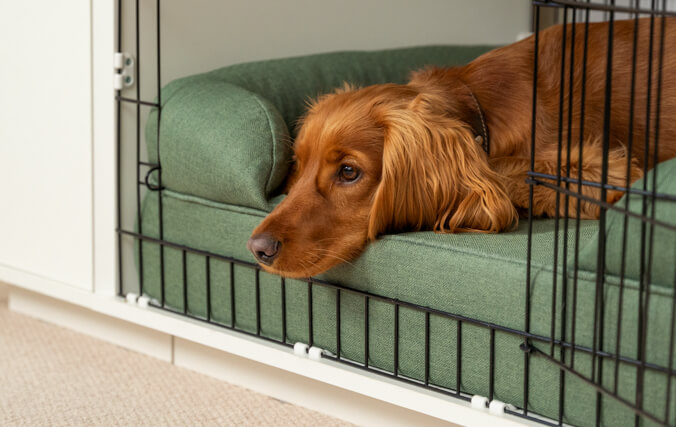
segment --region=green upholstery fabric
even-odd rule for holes
[[[641,230],[643,222],[637,218],[628,215],[626,239],[626,255],[623,261],[622,252],[624,229],[624,214],[610,209],[607,214],[606,239],[606,271],[613,275],[621,275],[624,260],[624,276],[639,281],[641,272]],[[650,235],[654,233],[652,254],[652,261],[650,265],[650,283],[673,289],[676,281],[676,231],[662,226],[655,226],[651,233],[649,225],[646,229],[645,254],[647,260]],[[653,188],[653,180],[656,179],[657,192],[676,196],[676,158],[657,165],[655,169],[649,171],[645,178],[636,182],[632,187],[638,189],[646,189],[651,192]],[[676,203],[658,199],[653,206],[648,195],[646,199],[646,215],[676,228]],[[598,248],[598,239],[593,239],[583,251],[581,256],[583,269],[595,270]],[[635,213],[641,215],[643,207],[643,197],[633,193],[630,197],[625,196],[616,205]]]
[[[498,235],[414,233],[386,236],[369,247],[360,259],[327,272],[322,278],[356,289],[450,312],[518,330],[524,329],[527,224],[523,223],[517,231]],[[225,256],[254,261],[244,246],[252,230],[266,214],[262,211],[222,204],[165,190],[163,200],[165,239]],[[552,256],[554,220],[541,220],[534,223],[531,328],[531,332],[549,337],[551,325],[553,278]],[[522,406],[524,358],[519,337],[498,330],[495,336],[495,398]],[[462,326],[462,391],[487,395],[490,330],[464,322]],[[456,387],[457,322],[432,315],[430,321],[430,380],[433,384]],[[424,314],[408,309],[400,310],[400,373],[420,380],[424,374]],[[369,363],[382,369],[393,370],[393,307],[373,300],[369,304]],[[559,369],[540,358],[531,356],[529,409],[556,418],[559,386]],[[672,301],[671,290],[654,291],[650,307],[647,361],[664,367],[668,364],[669,317]],[[361,362],[364,356],[364,299],[344,291],[341,296],[342,356]],[[336,290],[314,286],[313,291],[313,344],[336,352]],[[261,331],[266,336],[282,340],[281,282],[278,276],[260,273]],[[287,342],[309,342],[308,330],[307,283],[286,280]],[[565,375],[565,423],[593,425],[596,391],[571,375]],[[234,266],[236,326],[255,332],[255,272],[246,266]],[[592,346],[595,275],[581,270],[577,280],[576,344]],[[231,323],[229,263],[211,259],[210,270],[212,319],[225,324]],[[187,254],[188,311],[197,316],[206,316],[206,262],[203,256]],[[627,280],[624,289],[621,352],[623,356],[636,357],[638,286],[634,281]],[[165,295],[168,306],[183,310],[183,273],[180,250],[165,249]],[[619,296],[618,279],[610,275],[604,300],[605,310],[604,349],[614,350]],[[156,244],[143,243],[144,292],[155,299],[160,296],[159,250]],[[650,372],[646,376],[646,410],[662,415],[667,377]],[[603,398],[603,425],[630,425],[633,421],[631,412],[610,399]],[[151,193],[143,206],[144,233],[157,237],[157,193]],[[632,402],[635,397],[636,368],[621,363],[619,394]],[[557,265],[556,338],[560,338],[562,293],[562,264]],[[580,245],[590,244],[596,233],[597,221],[583,221],[580,225]],[[569,340],[572,324],[573,279],[568,273],[566,331]],[[590,356],[577,351],[574,368],[590,376]],[[614,362],[604,361],[604,385],[613,388]],[[569,231],[569,259],[574,246],[572,225]],[[546,352],[550,348],[544,343],[535,344]]]
[[[369,52],[341,52],[233,65],[210,72],[173,81],[162,90],[162,113],[159,148],[162,165],[162,180],[165,188],[215,201],[261,209],[268,209],[268,199],[282,184],[290,163],[290,136],[294,136],[295,124],[304,111],[307,99],[331,91],[346,81],[362,86],[388,82],[404,83],[410,71],[431,64],[445,66],[464,64],[490,48],[485,46],[471,47],[438,46]],[[157,159],[157,111],[153,109],[148,120],[146,135],[150,162]]]

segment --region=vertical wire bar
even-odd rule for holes
[[[557,185],[555,205],[555,223],[554,234],[552,290],[550,337],[550,356],[554,358],[554,342],[556,338],[556,303],[558,279],[558,264],[560,205],[560,196],[562,156],[563,142],[563,128],[564,106],[565,82],[566,51],[567,39],[567,32],[568,8],[565,6],[563,14],[564,18],[563,22],[559,90],[558,129],[556,187]]]
[[[530,157],[530,170],[534,172],[535,166],[535,154],[537,95],[539,43],[540,11],[540,6],[536,4],[535,9],[534,42],[534,48],[533,55],[534,59],[533,76],[532,113],[532,123]],[[534,185],[531,181],[529,185],[528,227],[527,250],[527,263],[525,293],[525,298],[524,329],[526,333],[530,333],[530,315],[531,299],[530,297],[532,248],[533,230],[533,208]],[[528,415],[529,363],[529,353],[527,350],[530,345],[526,337],[523,344],[524,352],[524,369],[523,392],[524,400],[523,405],[524,415]],[[458,322],[458,346],[460,346],[460,328],[461,324]],[[459,378],[460,370],[458,367],[458,392],[459,394],[460,376]]]
[[[576,324],[578,281],[578,269],[579,263],[580,241],[581,199],[577,201],[576,215],[575,240],[574,270],[573,285],[573,300],[571,330],[571,357],[570,364],[572,370],[574,368],[575,352]],[[580,108],[580,122],[578,152],[578,161],[581,166],[583,163],[584,127],[586,92],[586,78],[588,54],[588,39],[590,16],[590,10],[587,6],[585,9],[585,24],[583,50],[583,57],[581,83]],[[582,194],[583,189],[582,182],[582,168],[578,166],[578,194]],[[587,4],[591,1],[587,0]]]
[[[367,367],[369,366],[369,306],[369,297],[365,295],[364,300],[364,366]]]
[[[459,320],[457,320],[456,351],[456,395],[459,395],[461,391],[461,386],[462,382],[461,378],[462,370],[462,322]]]
[[[141,195],[140,172],[141,166],[140,147],[141,143],[140,130],[141,125],[140,114],[140,104],[136,103],[136,201],[137,225],[139,234],[143,234],[142,227]],[[136,96],[137,100],[141,100],[140,71],[140,23],[139,0],[135,0],[135,29],[136,33],[135,37],[136,57]],[[137,239],[139,247],[139,295],[143,295],[144,285],[143,239]]]
[[[603,346],[604,314],[603,291],[605,271],[606,215],[606,208],[601,206],[600,213],[596,279],[595,314],[595,320],[596,326],[594,330],[592,361],[592,381],[594,377],[594,371],[597,370],[597,383],[602,386],[602,376],[603,359],[599,358],[597,352],[602,350]],[[606,67],[606,79],[604,109],[603,136],[603,151],[600,201],[606,202],[607,191],[606,186],[608,180],[611,109],[612,79],[612,61],[614,37],[614,12],[612,9],[609,13]],[[600,425],[602,414],[602,397],[601,392],[597,392],[596,399],[596,425]],[[611,7],[615,5],[615,0],[610,0]],[[598,370],[595,366],[598,361]]]
[[[495,329],[490,328],[490,338],[489,361],[489,398],[488,396],[489,401],[492,401],[494,396],[495,364]]]
[[[116,178],[117,212],[117,233],[118,291],[118,296],[124,296],[123,272],[122,255],[122,237],[121,233],[122,225],[121,191],[122,193],[121,182],[121,101],[117,100],[116,103],[116,157],[116,166],[117,174]],[[117,52],[122,52],[122,0],[117,0]],[[115,95],[120,96],[121,91],[117,90]]]
[[[308,284],[307,288],[308,304],[308,319],[309,341],[309,346],[313,346],[313,304],[312,285],[312,281],[308,280],[307,284]]]
[[[399,375],[399,304],[395,303],[394,320],[394,375],[397,376]]]
[[[424,369],[425,370],[424,377],[424,382],[426,386],[429,385],[430,365],[430,312],[426,310],[425,315],[425,342],[424,346],[425,352],[424,351],[425,358],[425,362]]]
[[[256,321],[256,335],[260,336],[261,330],[261,322],[260,317],[261,313],[260,306],[260,270],[257,268],[255,271],[255,299]]]
[[[624,215],[621,254],[620,287],[619,291],[618,312],[616,323],[617,327],[615,340],[616,344],[615,351],[614,384],[613,393],[618,394],[620,357],[621,345],[621,336],[623,309],[626,251],[627,243],[628,215]],[[634,119],[636,67],[639,21],[639,13],[636,12],[634,18],[634,24],[632,54],[632,61],[630,91],[629,122],[627,156],[627,167],[625,185],[626,189],[630,188],[631,182],[631,169],[633,145]],[[630,192],[625,193],[625,210],[629,212]],[[640,0],[635,0],[635,7],[638,11],[640,4]]]
[[[157,13],[156,18],[156,39],[157,43],[156,47],[157,73],[157,98],[158,102],[157,113],[157,127],[156,142],[158,186],[159,187],[158,196],[158,211],[159,239],[164,240],[163,203],[163,193],[162,174],[160,144],[160,127],[162,106],[161,89],[161,23],[160,0],[156,0],[156,9]],[[163,308],[165,304],[165,251],[164,245],[160,245],[160,264],[161,304]]]
[[[236,316],[235,293],[235,280],[234,263],[230,261],[230,298],[231,320],[231,327],[235,329],[236,321]]]
[[[206,256],[206,269],[205,273],[206,277],[206,292],[207,314],[207,321],[210,322],[211,320],[211,288],[210,265],[210,256]]]
[[[339,287],[336,290],[336,350],[337,358],[340,359],[341,357],[341,291]]]
[[[282,313],[282,342],[286,343],[287,339],[287,325],[286,302],[286,287],[285,278],[281,278]]]
[[[571,161],[571,146],[574,98],[575,58],[576,29],[577,21],[576,13],[577,9],[573,7],[572,12],[570,51],[568,110],[567,126],[566,163],[566,178],[570,179]],[[563,227],[564,231],[562,270],[562,293],[561,316],[561,341],[565,343],[567,336],[567,321],[568,273],[567,269],[568,261],[568,245],[569,211],[570,195],[566,193],[564,201],[564,223]],[[560,426],[563,424],[563,416],[565,408],[565,371],[560,368],[559,381],[558,422]],[[560,346],[560,362],[565,365],[566,355],[566,351],[564,346]],[[566,190],[570,190],[570,184],[568,179],[565,185]]]
[[[183,289],[182,287],[183,293],[183,310],[184,314],[188,314],[188,297],[187,274],[186,250],[182,250],[182,277]]]
[[[646,94],[646,114],[644,156],[643,175],[646,176],[649,169],[650,149],[650,126],[652,99],[653,52],[654,42],[654,26],[655,16],[651,13],[650,20],[650,27],[648,57],[647,87]],[[644,296],[646,286],[645,276],[646,226],[646,222],[642,220],[641,227],[640,260],[639,266],[639,303],[638,330],[642,332],[646,314]],[[645,338],[640,333],[637,340],[637,359],[641,362],[637,368],[636,387],[636,406],[641,410],[643,406],[643,382],[645,367]],[[647,180],[643,180],[642,210],[641,214],[643,218],[647,217],[647,201],[645,193],[647,190]],[[656,5],[656,0],[652,0],[651,5],[651,10],[655,11]],[[635,425],[639,426],[640,422],[640,418],[637,414],[635,417]]]
[[[656,167],[659,161],[659,135],[661,106],[662,74],[664,55],[666,17],[663,13],[661,20],[657,73],[656,102],[655,110],[654,131],[653,167]],[[643,353],[641,359],[641,367],[643,368],[641,384],[643,386],[645,375],[646,351],[650,308],[652,263],[654,244],[654,225],[651,221],[649,227],[647,267],[645,272],[646,290],[644,315],[645,317],[641,331],[641,335],[643,342]],[[656,212],[656,207],[655,203],[657,190],[657,169],[653,169],[652,186],[650,219],[654,221]],[[666,0],[663,0],[663,12],[666,12]],[[649,128],[646,128],[646,133],[650,132]],[[643,409],[642,401],[639,409]]]

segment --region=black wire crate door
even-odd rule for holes
[[[672,87],[673,61],[665,63],[676,26],[673,7],[665,1],[615,1],[600,2],[580,1],[534,1],[535,29],[539,29],[542,10],[560,15],[564,27],[535,33],[530,188],[531,207],[538,192],[556,193],[555,235],[552,250],[554,273],[544,282],[532,264],[532,246],[539,237],[532,232],[533,212],[529,211],[529,236],[527,318],[536,303],[551,305],[547,346],[525,340],[526,364],[546,361],[559,367],[558,423],[568,420],[565,395],[587,383],[587,399],[594,404],[595,423],[613,425],[646,422],[676,425],[673,361],[676,268],[676,160],[669,160],[676,135],[670,122],[666,127],[664,120],[674,114],[662,102],[663,89]],[[537,143],[543,139],[541,122],[554,119],[559,127],[554,148]],[[585,219],[598,215],[598,229],[590,242],[583,238]],[[556,52],[541,49],[541,42],[557,30],[560,46]],[[550,301],[533,301],[534,288],[547,285],[552,289]],[[558,102],[557,117],[543,117],[539,104]],[[543,167],[542,158],[555,159],[555,166]],[[526,332],[531,332],[530,318],[526,319]],[[592,350],[581,354],[578,345]]]

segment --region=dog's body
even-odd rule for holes
[[[534,42],[532,38],[489,52],[465,66],[445,69],[430,68],[414,73],[408,85],[385,84],[356,89],[348,87],[321,98],[308,110],[294,146],[296,162],[288,196],[255,230],[248,247],[267,270],[291,277],[312,276],[359,254],[368,241],[383,233],[414,230],[499,232],[511,228],[518,220],[517,208],[527,210],[530,190],[526,180],[531,160]],[[585,24],[575,26],[572,108],[569,115],[571,26],[567,26],[563,96],[560,91],[563,26],[554,27],[539,33],[535,142],[535,171],[556,176],[559,163],[562,175],[577,179],[579,171],[584,181],[601,182],[608,29],[608,23],[588,25],[588,55],[584,59]],[[660,94],[658,162],[676,156],[676,51],[668,47],[676,43],[676,20],[669,18],[666,25],[662,76],[658,78],[661,19],[654,20],[652,80],[649,84],[650,21],[641,19],[638,26],[635,69],[632,73],[634,21],[618,21],[614,23],[607,183],[621,188],[641,177],[644,164],[653,167],[658,90]],[[556,192],[542,186],[534,187],[533,213],[540,216],[556,215]],[[580,218],[598,218],[599,205],[583,202],[580,207]],[[568,212],[560,202],[559,214],[576,216],[577,199],[572,197]],[[599,200],[601,191],[595,186],[582,186],[583,194]],[[622,192],[607,190],[606,199],[612,203],[621,198]],[[633,84],[634,121],[629,122]],[[489,155],[477,141],[489,142]],[[646,158],[646,140],[650,149]],[[577,183],[569,186],[577,192]]]

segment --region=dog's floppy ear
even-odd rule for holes
[[[383,113],[381,119],[385,132],[381,181],[375,193],[370,214],[368,236],[372,240],[382,233],[406,230],[432,229],[439,232],[458,232],[462,231],[497,232],[508,229],[518,221],[518,215],[496,173],[489,168],[485,152],[475,141],[470,126],[463,121],[450,117],[437,107],[444,104],[433,94],[422,93],[402,108],[390,107]]]

